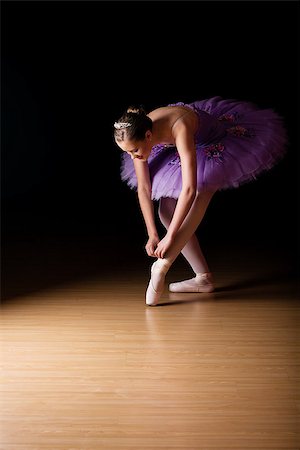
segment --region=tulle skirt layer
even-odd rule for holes
[[[270,169],[283,158],[286,152],[288,142],[286,129],[282,117],[272,109],[261,109],[249,102],[214,97],[206,100],[202,100],[187,104],[180,102],[174,104],[188,107],[195,111],[199,118],[199,128],[195,136],[197,163],[197,185],[199,191],[211,189],[221,190],[231,188],[236,188],[242,184],[255,180],[257,176]],[[181,162],[176,147],[172,146],[156,145],[152,149],[148,162],[152,186],[152,199],[157,200],[163,197],[178,198],[182,187]],[[121,158],[121,179],[126,182],[130,188],[137,189],[137,182],[133,162],[127,153],[122,153]]]

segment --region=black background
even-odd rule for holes
[[[58,277],[80,275],[105,270],[111,272],[131,264],[137,260],[148,265],[149,259],[143,249],[146,239],[145,229],[135,194],[119,179],[120,153],[112,138],[112,124],[130,104],[142,104],[148,110],[177,101],[189,102],[217,95],[252,101],[262,107],[272,107],[284,117],[290,140],[287,157],[277,165],[254,182],[235,189],[217,193],[199,230],[205,248],[238,245],[241,250],[251,247],[266,248],[283,258],[287,267],[293,271],[297,265],[298,193],[297,141],[298,109],[298,2],[171,2],[92,2],[5,2],[1,3],[2,39],[2,116],[2,228],[3,292],[13,292],[13,285],[30,274],[36,285],[52,281]]]

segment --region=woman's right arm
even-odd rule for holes
[[[157,245],[159,241],[155,220],[154,207],[153,202],[151,198],[151,184],[148,163],[146,162],[135,159],[134,161],[134,165],[138,183],[137,194],[138,192],[138,199],[145,223],[149,239],[146,245],[146,250],[149,256],[154,256],[154,252]]]

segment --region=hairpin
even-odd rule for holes
[[[116,129],[120,129],[130,127],[131,125],[131,123],[127,122],[115,122],[114,124],[114,128]]]

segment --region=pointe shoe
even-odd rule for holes
[[[171,283],[169,286],[169,291],[174,292],[179,292],[202,293],[208,293],[214,291],[213,281],[211,273],[204,273],[202,274],[197,274],[194,278],[186,280],[179,282]]]
[[[163,263],[159,262],[162,260],[158,259],[152,264],[151,269],[151,276],[146,292],[146,304],[149,306],[155,306],[158,302],[163,292],[164,288],[163,289],[159,291],[155,290],[154,286],[153,285],[152,276],[154,272],[158,271],[165,276],[170,267],[170,265]]]

